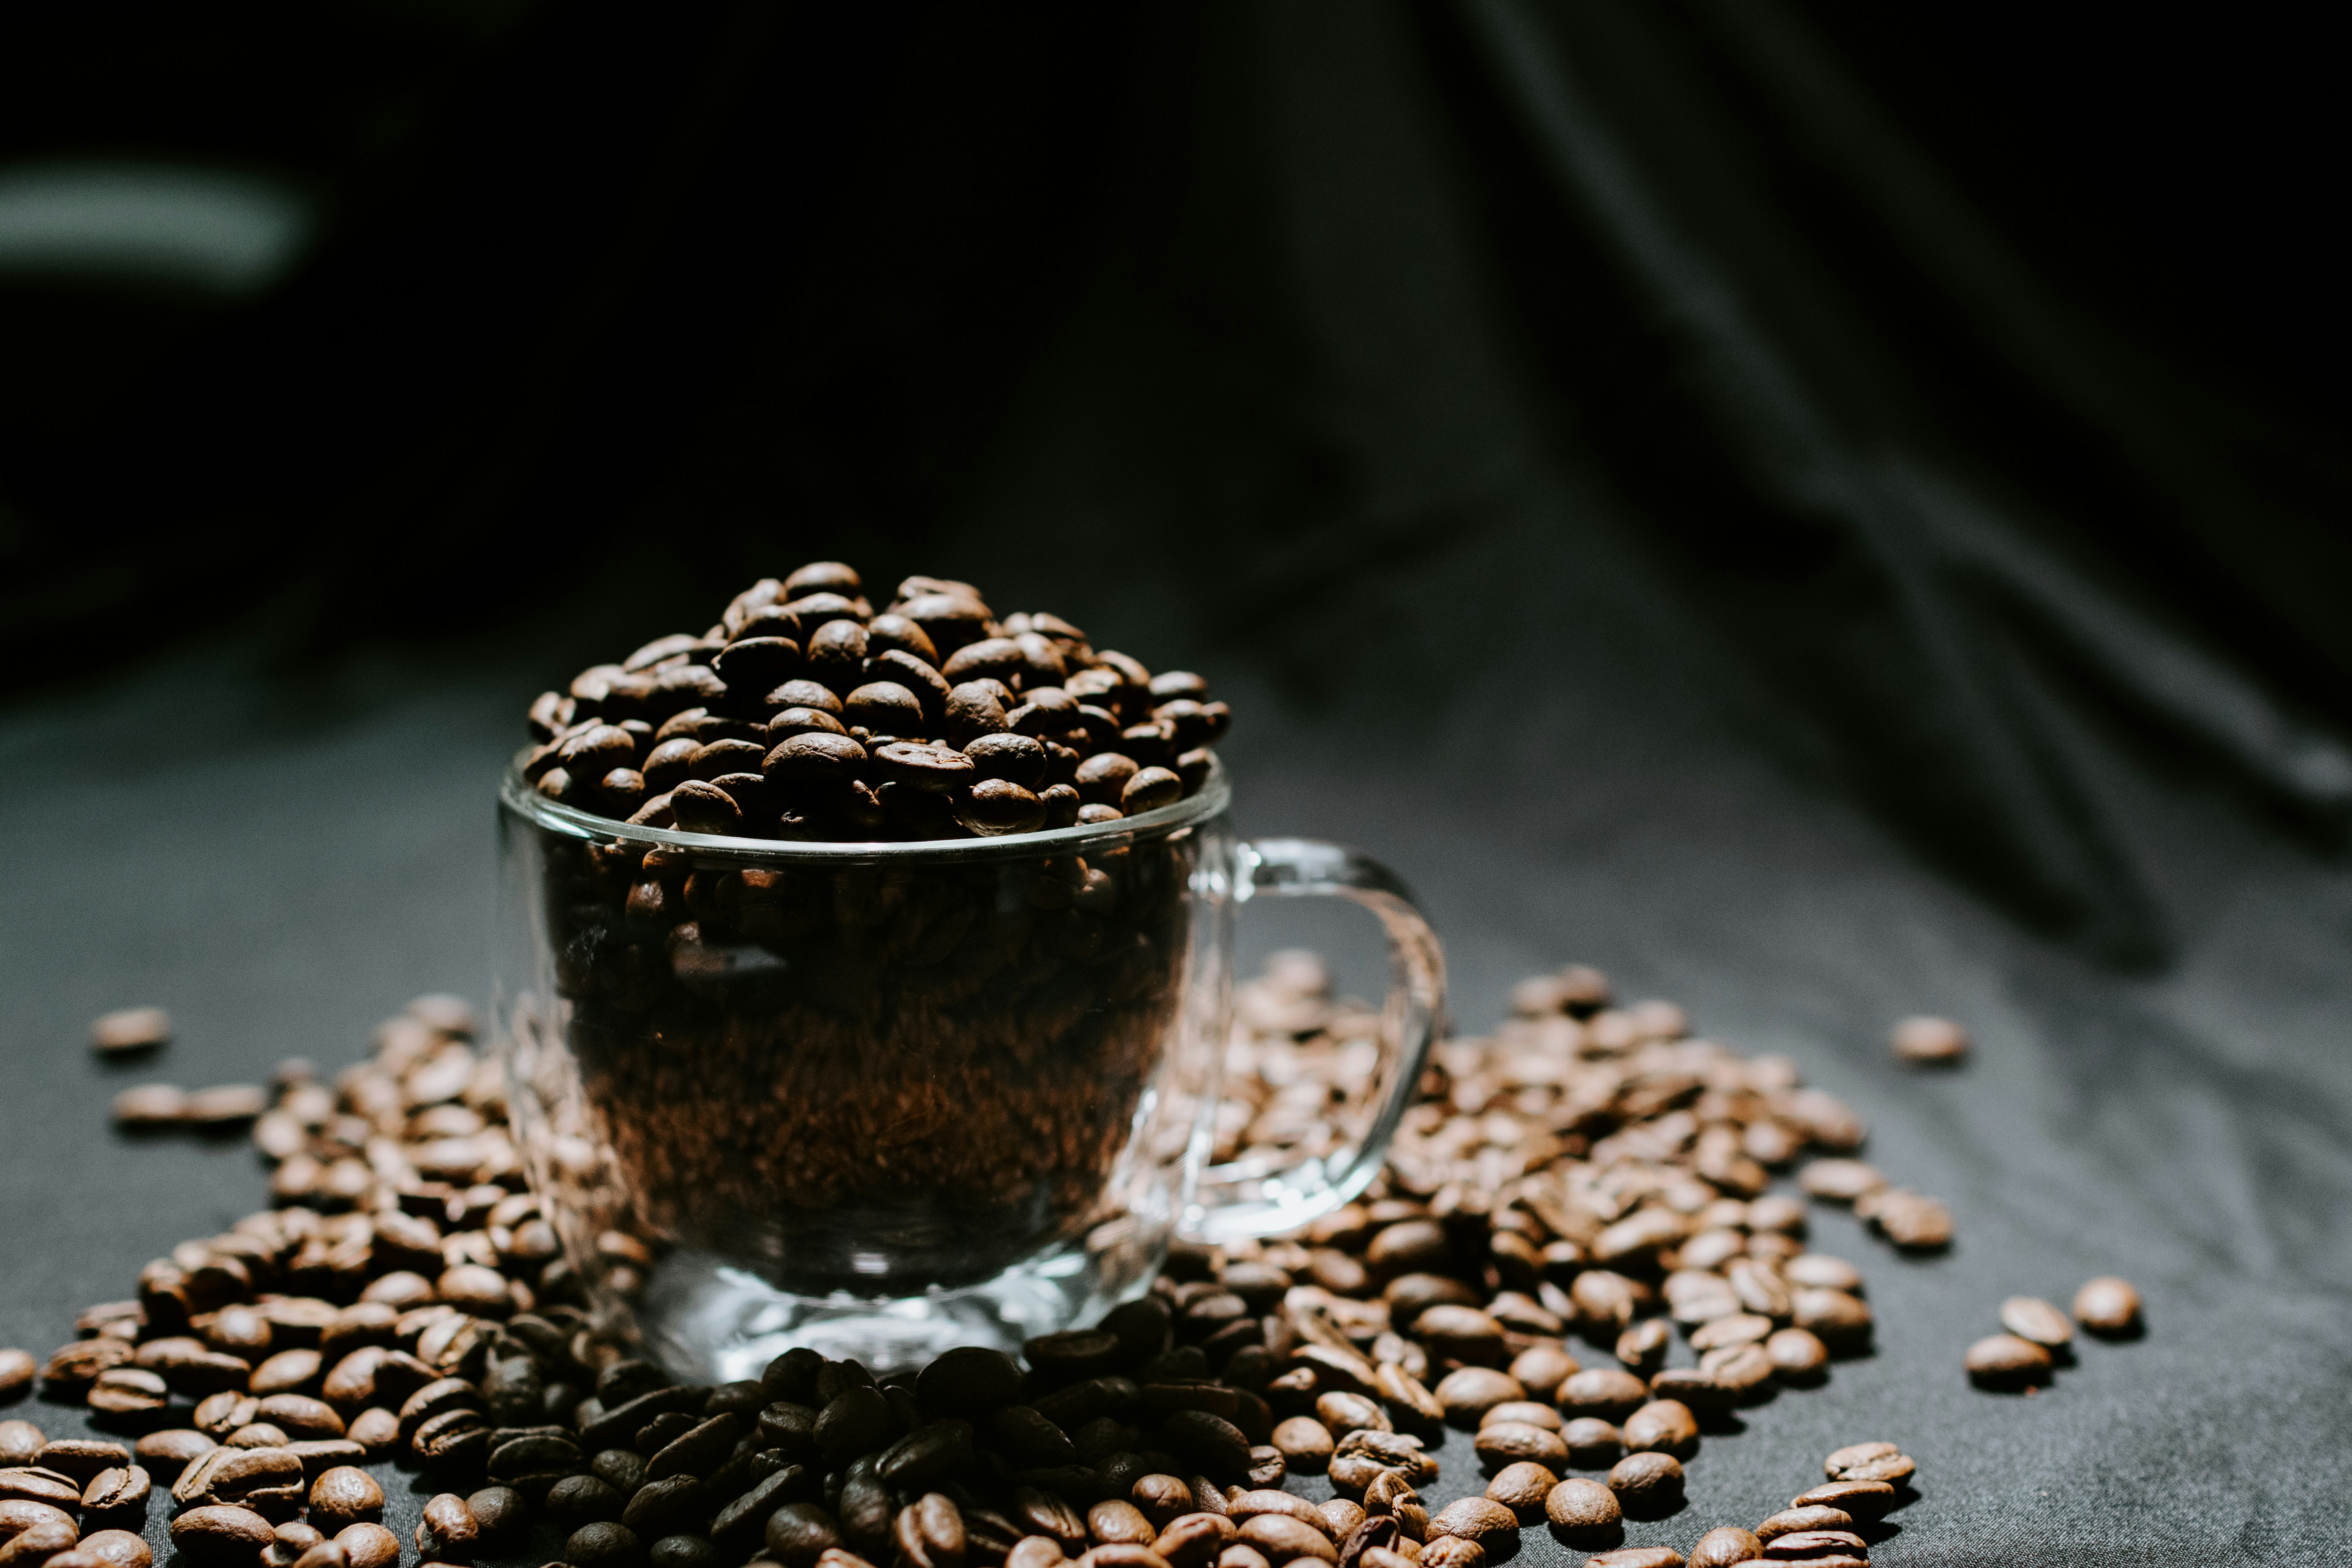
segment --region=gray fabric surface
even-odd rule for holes
[[[1574,958],[1608,968],[1625,994],[1675,997],[1706,1033],[1747,1050],[1783,1049],[1871,1121],[1870,1159],[1955,1206],[1960,1240],[1947,1258],[1902,1261],[1838,1212],[1818,1214],[1815,1244],[1863,1266],[1880,1322],[1876,1354],[1840,1364],[1823,1390],[1784,1393],[1702,1445],[1684,1511],[1628,1529],[1629,1542],[1687,1545],[1713,1524],[1754,1521],[1818,1479],[1821,1456],[1846,1441],[1891,1437],[1920,1460],[1920,1496],[1874,1553],[1881,1563],[2321,1562],[2352,1540],[2341,1479],[2352,1466],[2346,1027],[2352,877],[2313,864],[2197,795],[2112,769],[2113,798],[2183,934],[2184,960],[2162,979],[2118,980],[2031,941],[1923,872],[1852,810],[1745,749],[1720,698],[1621,611],[1574,617],[1551,652],[1604,678],[1525,705],[1499,747],[1444,743],[1493,727],[1458,717],[1401,747],[1380,704],[1291,709],[1240,661],[1213,673],[1244,716],[1231,750],[1244,830],[1330,835],[1372,847],[1416,886],[1448,943],[1460,1026],[1491,1026],[1512,978]],[[282,1055],[348,1061],[373,1022],[416,991],[486,989],[492,784],[530,679],[346,668],[290,683],[252,677],[235,649],[16,713],[0,722],[0,825],[12,863],[0,886],[0,1058],[12,1070],[0,1342],[47,1353],[84,1304],[125,1295],[141,1263],[260,1204],[263,1175],[243,1143],[127,1142],[107,1128],[107,1095],[144,1076],[194,1085],[260,1076]],[[2022,1398],[1971,1390],[1958,1360],[2011,1292],[2057,1299],[2103,1271],[2135,1279],[2148,1298],[2149,1334],[2134,1344],[2089,1343],[2050,1391]],[[81,1045],[88,1020],[104,1008],[149,1001],[173,1011],[181,1038],[152,1065],[104,1068]],[[1965,1071],[1929,1078],[1898,1068],[1883,1048],[1888,1023],[1916,1009],[1963,1018],[1979,1045]],[[1326,912],[1253,910],[1248,947],[1351,936]],[[1434,1499],[1474,1485],[1475,1463],[1457,1438]],[[37,1402],[16,1409],[58,1434],[79,1416]],[[1530,1530],[1524,1562],[1581,1560]],[[1370,922],[1338,956],[1370,975]],[[394,1484],[396,1527],[421,1503]]]

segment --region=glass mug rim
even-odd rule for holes
[[[1210,775],[1196,793],[1168,805],[1105,823],[981,837],[902,841],[804,841],[703,834],[627,823],[566,805],[541,795],[522,772],[534,745],[516,752],[503,773],[499,793],[501,804],[547,830],[582,840],[626,839],[738,858],[747,856],[826,864],[866,864],[887,861],[940,864],[983,859],[1081,853],[1093,847],[1129,841],[1139,836],[1160,837],[1214,819],[1230,806],[1232,791],[1223,763],[1212,754]]]

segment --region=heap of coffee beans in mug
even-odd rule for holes
[[[720,864],[624,836],[593,844],[542,831],[536,839],[564,1032],[539,1059],[578,1070],[544,1100],[598,1160],[566,1171],[568,1207],[682,1240],[759,1234],[794,1259],[793,1289],[889,1291],[901,1280],[866,1274],[874,1230],[930,1240],[893,1249],[913,1285],[986,1279],[1053,1238],[1079,1235],[1160,1063],[1184,952],[1196,838],[1161,834],[1019,859],[874,864]],[[524,767],[543,795],[638,825],[776,840],[935,841],[1120,822],[1198,792],[1229,715],[1195,675],[1150,671],[1051,614],[996,614],[965,584],[908,577],[877,614],[850,567],[821,562],[740,594],[705,636],[668,636],[533,704],[538,746]]]
[[[529,710],[534,749],[524,770],[544,795],[598,815],[699,833],[802,840],[914,840],[999,835],[1117,819],[1172,803],[1200,788],[1231,715],[1195,674],[1150,671],[1124,653],[1095,649],[1080,629],[1049,613],[995,614],[969,583],[908,576],[877,614],[854,568],[826,561],[758,583],[737,596],[708,631],[659,637],[621,661],[583,671],[564,693],[544,692]]]

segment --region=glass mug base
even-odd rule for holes
[[[1152,1245],[1132,1246],[1108,1256],[1076,1247],[1055,1251],[1018,1265],[981,1284],[898,1297],[862,1297],[843,1290],[814,1297],[782,1290],[723,1256],[684,1248],[664,1258],[647,1282],[637,1312],[646,1351],[680,1377],[716,1384],[758,1377],[770,1360],[790,1349],[807,1346],[832,1359],[855,1359],[877,1373],[919,1366],[948,1349],[978,1344],[1017,1354],[1024,1341],[1097,1318],[1115,1305],[1141,1294],[1168,1244],[1164,1230]]]
[[[1425,1057],[1442,1000],[1443,964],[1435,939],[1391,874],[1351,851],[1309,840],[1239,841],[1231,829],[1223,773],[1175,805],[1108,824],[986,839],[870,844],[792,843],[687,834],[596,819],[541,797],[515,768],[501,789],[501,912],[496,1016],[520,1152],[599,1331],[696,1379],[751,1376],[781,1350],[804,1344],[890,1371],[961,1343],[1001,1346],[1080,1324],[1145,1289],[1178,1229],[1215,1242],[1296,1228],[1355,1196],[1377,1171]],[[1254,895],[1350,898],[1381,919],[1391,943],[1391,975],[1377,1064],[1329,1119],[1347,1134],[1342,1147],[1279,1169],[1205,1166],[1231,1022],[1233,922]]]

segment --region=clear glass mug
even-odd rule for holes
[[[1354,1197],[1379,1170],[1443,1010],[1443,960],[1437,941],[1397,878],[1353,851],[1313,840],[1239,840],[1222,768],[1188,799],[1112,823],[989,838],[880,844],[796,843],[627,826],[545,799],[523,778],[519,757],[500,789],[500,914],[494,1015],[520,1150],[601,1326],[695,1379],[750,1377],[781,1350],[804,1343],[884,1371],[971,1342],[1003,1347],[1084,1322],[1145,1289],[1178,1234],[1218,1240],[1290,1230]],[[1344,1142],[1282,1169],[1205,1165],[1231,1022],[1233,930],[1240,905],[1260,896],[1343,896],[1376,913],[1391,944],[1391,977],[1375,1067],[1331,1117]]]

